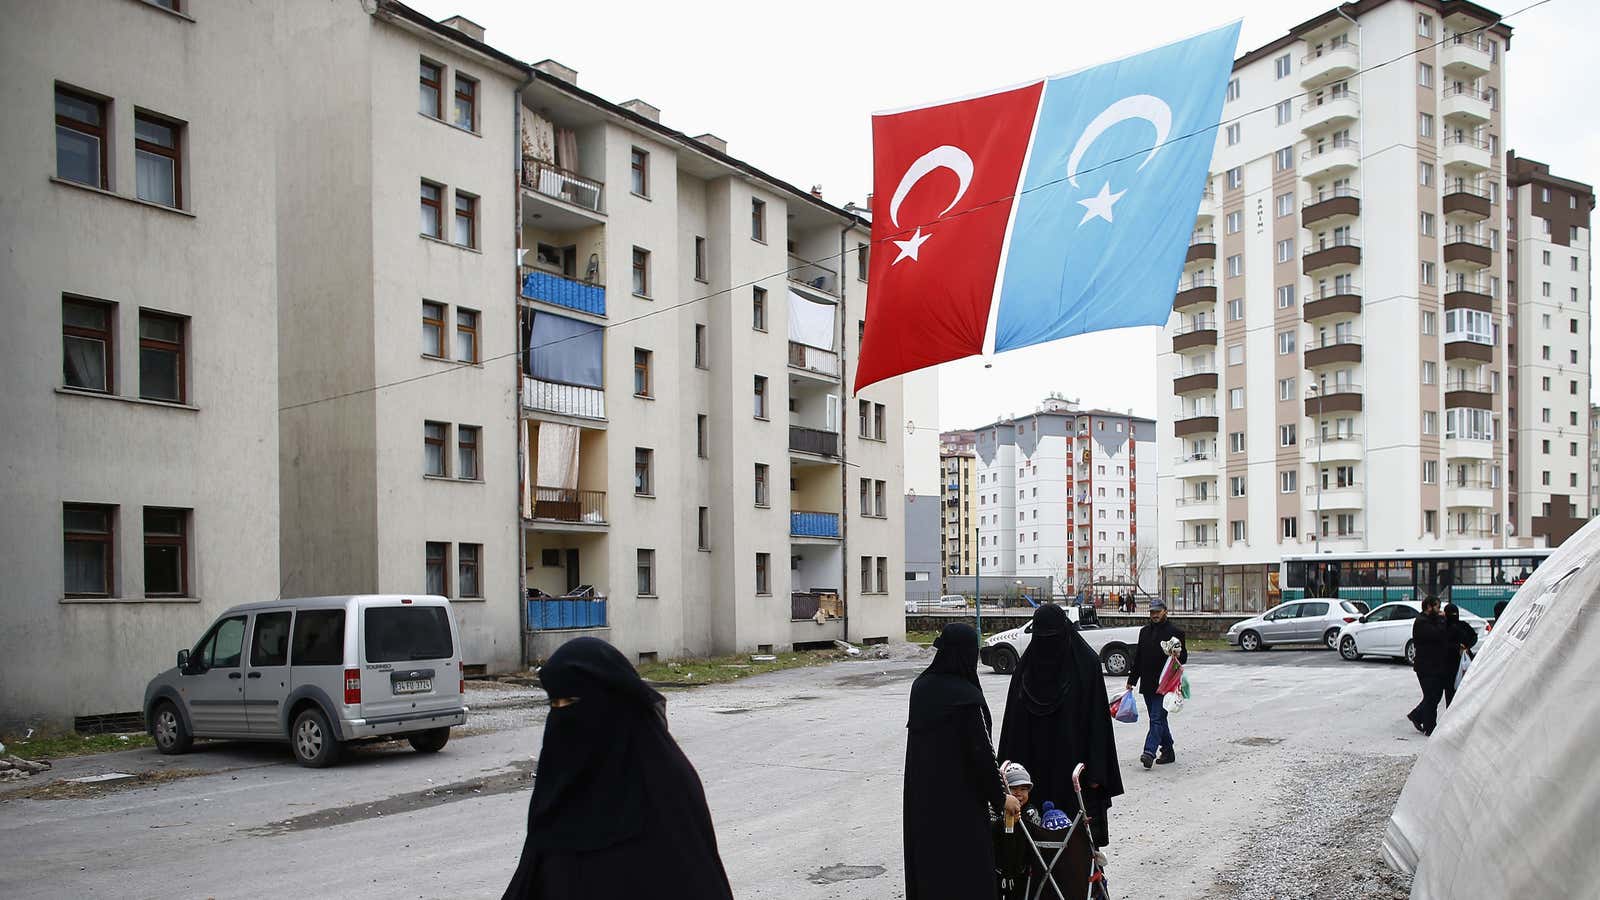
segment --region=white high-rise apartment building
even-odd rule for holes
[[[1503,69],[1511,31],[1491,13],[1469,3],[1392,1],[1341,5],[1236,61],[1188,264],[1175,296],[1169,348],[1159,358],[1163,390],[1161,495],[1163,595],[1183,609],[1257,609],[1272,602],[1273,573],[1283,553],[1333,550],[1503,547],[1507,520],[1505,405],[1507,185],[1502,142],[1505,101]]]
[[[1125,591],[1136,585],[1146,593],[1155,590],[1156,432],[1154,420],[1100,410],[1079,410],[1076,403],[1052,397],[1032,414],[1010,418],[975,429],[976,439],[977,547],[984,579],[1050,579],[1057,595],[1069,596],[1081,588],[1091,592]]]
[[[1511,492],[1509,514],[1518,546],[1556,546],[1594,515],[1589,497],[1595,492],[1589,420],[1592,276],[1590,216],[1596,200],[1591,186],[1551,174],[1547,165],[1508,154],[1507,161],[1511,223],[1508,255],[1509,355],[1508,376],[1510,443],[1507,482]]]

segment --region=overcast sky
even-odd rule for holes
[[[662,109],[662,123],[692,135],[710,131],[728,140],[731,154],[804,189],[818,183],[831,203],[864,202],[870,187],[870,116],[874,111],[912,106],[1090,65],[1188,36],[1243,16],[1240,53],[1282,36],[1290,27],[1332,8],[1330,0],[1241,0],[1228,4],[1149,0],[1131,5],[1000,0],[920,3],[823,0],[784,5],[726,1],[657,3],[592,0],[567,6],[493,0],[409,0],[412,6],[437,19],[460,13],[486,27],[488,43],[530,63],[551,57],[578,70],[580,86],[616,103],[638,97]],[[1553,173],[1593,184],[1600,176],[1600,127],[1594,114],[1596,81],[1590,68],[1600,33],[1600,5],[1588,0],[1555,0],[1513,16],[1536,0],[1484,1],[1514,28],[1506,82],[1508,130],[1500,145],[1551,165]],[[1160,329],[1142,328],[1085,335],[998,356],[988,371],[978,359],[945,364],[940,371],[941,427],[981,425],[1005,414],[1029,412],[1051,390],[1096,406],[1156,416],[1154,365]]]

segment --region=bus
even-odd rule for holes
[[[1370,609],[1394,600],[1420,600],[1431,594],[1485,619],[1492,619],[1496,603],[1509,600],[1552,550],[1548,548],[1453,551],[1381,552],[1374,551],[1289,555],[1282,558],[1280,574],[1281,603],[1311,597],[1332,597],[1364,601]]]

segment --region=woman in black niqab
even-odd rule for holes
[[[997,886],[988,808],[1003,809],[1008,794],[992,752],[991,717],[977,678],[978,647],[976,630],[966,624],[951,624],[935,639],[936,657],[912,685],[904,782],[903,828],[908,900],[994,900]]]
[[[642,897],[729,900],[733,897],[717,849],[713,826],[698,775],[667,730],[664,698],[644,683],[619,650],[596,638],[577,638],[561,646],[538,674],[552,701],[540,751],[524,849],[504,900],[568,900],[607,900]]]
[[[1095,846],[1104,846],[1109,842],[1106,817],[1112,798],[1123,793],[1101,662],[1060,607],[1048,603],[1035,610],[1031,640],[1010,682],[999,744],[999,757],[1024,764],[1033,778],[1032,801],[1041,804],[1048,799],[1070,813],[1076,806],[1070,774],[1078,763],[1086,765],[1081,780]]]

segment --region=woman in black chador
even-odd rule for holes
[[[934,644],[937,652],[932,664],[912,685],[904,782],[903,823],[907,900],[995,900],[997,888],[989,809],[1019,811],[1018,801],[1008,791],[993,754],[991,742],[992,720],[977,678],[978,647],[976,630],[965,624],[948,624]]]
[[[1079,762],[1086,766],[1081,781],[1095,847],[1109,843],[1106,817],[1112,798],[1123,792],[1101,662],[1060,607],[1048,603],[1035,611],[1031,641],[1011,679],[999,745],[999,758],[1023,763],[1033,776],[1032,800],[1040,804],[1047,800],[1068,811],[1076,807],[1070,773]]]
[[[617,900],[645,897],[679,900],[732,900],[700,779],[667,730],[664,698],[645,684],[618,650],[596,638],[577,638],[559,647],[539,674],[551,700],[530,806],[527,836],[518,867],[504,900]]]

